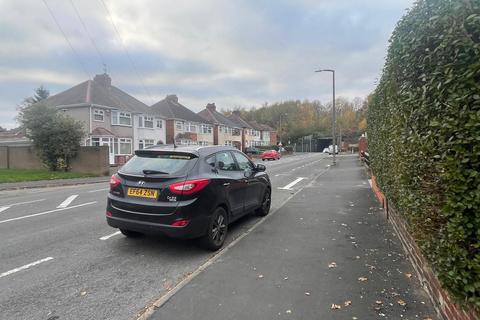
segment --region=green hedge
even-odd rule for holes
[[[457,300],[480,310],[480,92],[480,0],[425,0],[418,2],[398,23],[391,38],[387,57],[380,81],[373,95],[368,114],[368,137],[372,168],[381,188],[404,216],[412,233],[444,286]]]

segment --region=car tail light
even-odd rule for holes
[[[193,180],[187,180],[183,182],[174,183],[169,186],[169,190],[173,193],[178,194],[188,195],[193,194],[201,190],[205,187],[210,183],[210,179],[197,179]]]
[[[180,227],[184,227],[184,226],[188,225],[189,221],[190,220],[184,219],[177,219],[179,220],[175,220],[171,225],[171,226]]]
[[[112,213],[111,212],[107,210],[106,212],[106,216],[111,217],[112,217]]]
[[[110,179],[110,190],[111,190],[118,186],[121,182],[121,181],[118,176],[117,174],[113,174]]]

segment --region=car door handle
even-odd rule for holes
[[[230,184],[228,181],[227,183],[223,183],[223,186],[229,186]]]

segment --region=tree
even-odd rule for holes
[[[28,97],[24,98],[22,102],[18,105],[17,109],[19,113],[17,116],[17,121],[21,123],[22,121],[23,116],[23,112],[24,110],[32,105],[48,98],[50,94],[49,90],[47,90],[42,84],[41,86],[35,89],[34,92],[33,96]]]
[[[82,123],[73,119],[70,117],[59,113],[54,108],[41,105],[34,105],[23,109],[21,120],[22,126],[27,130],[27,136],[33,141],[34,145],[38,152],[40,157],[46,166],[52,171],[61,170],[69,171],[70,166],[70,161],[76,156],[80,146],[80,142],[84,134]]]

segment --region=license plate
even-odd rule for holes
[[[128,196],[141,197],[145,198],[149,198],[156,199],[158,194],[158,191],[153,189],[137,188],[128,188],[128,193],[127,191]]]

